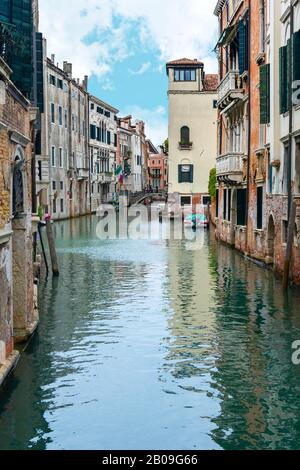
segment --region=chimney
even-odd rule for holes
[[[72,64],[67,62],[68,61],[64,61],[63,64],[63,69],[65,73],[65,75],[66,73],[71,80],[72,77]]]
[[[54,65],[55,63],[55,54],[51,54],[51,61]]]
[[[86,74],[84,77],[83,86],[85,91],[89,90],[88,89],[88,77]]]

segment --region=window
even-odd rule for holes
[[[102,108],[98,106],[97,109],[97,113],[102,114],[102,116],[104,112]]]
[[[228,194],[227,211],[227,219],[230,223],[231,219],[231,198],[232,190],[230,189],[228,189]]]
[[[52,190],[55,191],[56,191],[56,181],[53,180],[52,183]]]
[[[207,206],[207,205],[211,204],[211,200],[210,196],[203,196],[202,199],[202,204]]]
[[[99,142],[101,139],[101,132],[99,127],[97,127],[96,130],[96,138]]]
[[[216,217],[220,216],[219,215],[219,191],[217,188],[216,193]]]
[[[105,116],[109,118],[110,118],[111,114],[109,111],[105,111]]]
[[[94,110],[95,106],[94,103],[91,103],[91,110]]]
[[[284,148],[284,162],[283,169],[282,186],[282,190],[283,194],[287,194],[288,192],[288,168],[289,150],[289,145],[285,145]]]
[[[63,159],[63,149],[61,148],[59,148],[59,164],[60,168],[63,168],[64,165],[63,162],[64,164]]]
[[[57,79],[57,87],[61,89],[63,89],[63,80],[59,79]]]
[[[53,199],[53,212],[55,215],[56,211],[56,199]]]
[[[114,146],[117,147],[117,134],[114,134]]]
[[[40,159],[38,162],[38,177],[39,181],[42,181],[42,163]]]
[[[58,115],[59,125],[62,126],[63,124],[63,117],[62,108],[63,107],[59,106],[58,111]]]
[[[182,196],[181,199],[181,205],[182,207],[187,205],[191,205],[191,197],[189,196]]]
[[[56,165],[56,150],[54,146],[52,146],[51,151],[51,163],[52,167],[55,167]]]
[[[53,103],[51,103],[51,123],[53,123],[54,125],[55,121],[55,104]]]
[[[96,140],[96,126],[94,125],[90,125],[90,138],[94,140]]]
[[[284,46],[279,49],[280,73],[280,114],[286,113],[289,109],[289,76],[288,72],[289,68],[289,59],[290,43],[289,39],[288,45]]]
[[[287,243],[288,235],[288,222],[287,220],[283,220],[282,223],[282,243],[285,244]]]
[[[179,165],[178,168],[178,182],[181,183],[193,183],[193,165]]]
[[[237,189],[237,225],[241,226],[245,226],[246,224],[246,212],[247,194],[247,190],[245,189]]]
[[[56,85],[56,77],[55,76],[51,74],[50,77],[50,84],[54,86]]]
[[[260,65],[260,124],[268,124],[270,121],[270,64]]]
[[[196,81],[196,70],[194,69],[175,69],[174,73],[174,77],[175,81]]]
[[[223,198],[223,220],[227,220],[227,189],[224,189]]]
[[[109,131],[107,131],[107,144],[110,145],[111,143],[111,132]]]
[[[181,129],[180,136],[180,143],[184,145],[188,145],[190,142],[190,131],[189,127],[185,126],[184,125]]]
[[[257,229],[262,229],[263,227],[263,187],[257,187]]]
[[[66,129],[68,126],[68,112],[66,108],[64,112],[65,127]]]
[[[64,182],[62,181],[60,181],[60,190],[63,190],[64,188]]]
[[[213,109],[217,109],[217,105],[218,101],[217,100],[213,100]]]
[[[63,212],[64,212],[64,200],[62,199],[60,199],[60,211]]]

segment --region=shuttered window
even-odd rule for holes
[[[288,68],[287,53],[288,49],[287,46],[284,46],[279,49],[280,67],[280,114],[283,114],[287,112],[288,108]]]
[[[178,182],[181,183],[193,183],[193,165],[179,165],[178,168]]]
[[[270,121],[270,64],[260,66],[260,124],[268,124]]]
[[[293,34],[293,80],[295,81],[299,81],[300,79],[300,30]]]
[[[280,71],[280,114],[286,113],[287,109],[287,92],[286,94],[287,86],[287,48],[288,47],[284,46],[279,49]]]
[[[249,69],[249,52],[248,48],[249,28],[249,22],[247,18],[246,21],[242,20],[239,22],[238,26],[239,48],[239,73],[242,74]]]
[[[90,125],[90,138],[92,139],[96,139],[96,126],[94,125]]]

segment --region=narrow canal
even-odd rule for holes
[[[270,273],[245,260],[229,248],[217,244],[206,234],[203,249],[195,250],[187,249],[186,241],[102,241],[96,238],[96,218],[87,218],[57,223],[55,229],[61,272],[61,278],[42,282],[40,293],[40,326],[23,355],[16,370],[0,393],[0,449],[279,449],[300,449],[300,367],[292,364],[292,342],[300,339],[300,290],[291,290],[287,299],[282,296],[280,284]]]

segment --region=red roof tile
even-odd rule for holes
[[[178,65],[203,65],[203,62],[196,60],[198,59],[191,60],[193,59],[184,58],[180,58],[182,59],[176,59],[178,60],[171,61],[167,63],[167,66]]]

